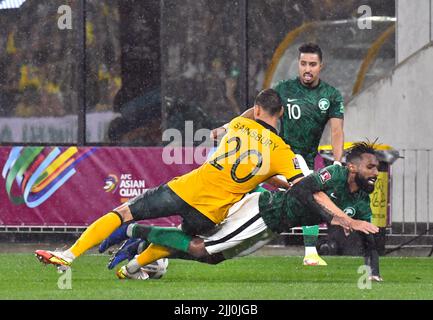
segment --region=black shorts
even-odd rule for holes
[[[176,215],[180,215],[183,219],[182,226],[182,230],[186,233],[192,235],[202,234],[211,230],[215,227],[215,223],[199,211],[188,204],[175,193],[165,184],[155,188],[148,189],[142,194],[129,201],[128,204],[130,210],[135,221],[165,217]]]

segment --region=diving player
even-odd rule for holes
[[[44,250],[35,250],[35,255],[41,262],[62,266],[69,266],[73,260],[106,238],[123,223],[133,220],[151,219],[179,214],[183,217],[182,230],[167,230],[163,232],[165,237],[171,239],[170,243],[185,249],[188,244],[185,240],[185,235],[205,234],[226,218],[229,208],[260,183],[277,174],[283,175],[290,182],[295,182],[303,176],[295,156],[288,145],[278,136],[275,128],[283,112],[282,102],[277,92],[271,88],[260,92],[255,100],[254,113],[254,120],[243,117],[237,117],[230,122],[227,133],[212,157],[200,167],[161,186],[151,189],[111,211],[91,224],[75,243],[68,250],[55,252]],[[139,261],[142,266],[160,258],[167,257],[171,253],[166,247],[151,245],[140,256]]]
[[[228,216],[216,233],[205,236],[190,237],[191,245],[184,251],[187,255],[174,251],[172,257],[192,259],[209,263],[217,263],[227,259],[248,254],[258,249],[271,240],[272,236],[278,233],[284,232],[295,226],[319,223],[324,221],[343,226],[347,230],[358,230],[364,233],[362,237],[366,249],[365,254],[365,262],[372,267],[371,277],[375,280],[380,280],[378,255],[372,234],[377,232],[378,228],[369,223],[371,219],[370,199],[369,194],[373,192],[378,173],[378,163],[373,144],[361,142],[354,144],[346,155],[347,166],[332,165],[323,169],[304,178],[287,191],[254,193],[247,195],[230,209]],[[165,228],[144,226],[136,224],[132,224],[126,228],[126,234],[133,238],[142,238],[154,243],[167,245],[161,232]],[[135,278],[134,274],[142,272],[138,263],[134,259],[117,271],[118,278]],[[333,202],[327,202],[322,192],[326,193]],[[104,249],[108,248],[107,243],[103,243]],[[113,234],[107,241],[113,243],[111,238]]]

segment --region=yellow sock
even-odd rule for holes
[[[171,250],[165,247],[157,245],[151,244],[150,243],[149,247],[144,250],[136,259],[139,265],[142,266],[146,265],[157,260],[168,256],[171,254]]]
[[[120,218],[117,214],[113,212],[109,212],[91,224],[74,244],[70,249],[71,253],[76,257],[77,257],[96,245],[97,245],[107,238],[110,234],[120,226],[122,222]]]

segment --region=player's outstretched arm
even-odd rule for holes
[[[292,196],[302,203],[313,212],[321,216],[326,222],[342,226],[345,230],[350,230],[351,219],[339,208],[334,204],[331,200],[320,188],[322,188],[318,184],[313,175],[309,175],[293,186],[289,191],[288,195]]]
[[[265,181],[265,182],[277,188],[288,189],[290,189],[291,186],[284,177],[284,181],[283,179],[277,176],[274,176]]]
[[[378,227],[377,227],[370,223],[365,221],[360,220],[356,220],[349,217],[344,218],[338,215],[335,215],[331,221],[331,224],[335,225],[339,225],[341,226],[346,230],[354,231],[358,231],[367,234],[374,234],[378,232],[379,231]]]
[[[355,220],[346,215],[340,208],[338,208],[324,192],[316,192],[313,196],[315,200],[319,205],[328,215],[332,217],[330,223],[334,225],[338,225],[342,226],[346,230],[356,230],[368,234],[373,233],[377,233],[379,230],[379,228],[368,222],[359,220]]]

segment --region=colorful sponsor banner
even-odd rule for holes
[[[131,198],[143,193],[146,188],[152,188],[168,181],[174,177],[189,172],[200,165],[192,161],[185,163],[171,159],[163,161],[166,156],[162,147],[131,148],[113,147],[24,147],[0,147],[0,166],[1,172],[0,185],[0,225],[9,226],[87,226],[105,213]],[[150,224],[167,225],[177,225],[181,219],[173,213],[174,217],[149,220]],[[192,148],[180,148],[175,151],[180,159],[186,159]],[[208,152],[204,147],[202,152]]]

